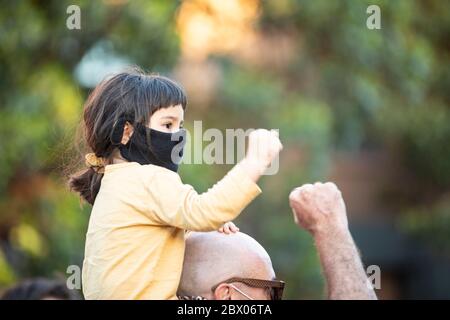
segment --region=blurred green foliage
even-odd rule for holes
[[[449,253],[450,245],[448,191],[450,187],[450,40],[450,19],[448,2],[436,0],[360,1],[309,1],[281,0],[261,2],[261,15],[255,26],[261,34],[289,34],[296,50],[285,66],[280,68],[267,63],[253,64],[220,53],[209,58],[221,68],[221,82],[206,112],[192,104],[188,110],[188,120],[204,120],[204,127],[227,128],[245,128],[258,127],[279,128],[285,148],[281,157],[280,172],[274,177],[264,177],[260,183],[264,193],[238,220],[241,229],[255,237],[269,251],[279,277],[287,280],[287,298],[323,298],[323,280],[311,237],[293,224],[286,196],[294,186],[326,178],[330,165],[330,157],[335,150],[354,152],[367,148],[383,148],[401,159],[402,163],[415,177],[416,188],[425,195],[397,205],[405,216],[400,221],[409,232]],[[176,1],[36,1],[4,1],[0,13],[0,133],[0,287],[25,277],[64,273],[68,265],[82,263],[84,239],[90,208],[81,206],[76,195],[69,193],[61,176],[64,165],[79,157],[77,153],[65,151],[72,143],[84,100],[90,90],[81,85],[74,76],[77,65],[90,50],[101,42],[110,44],[109,50],[146,69],[169,74],[181,56],[175,18],[180,3]],[[199,192],[204,191],[226,172],[229,166],[184,165],[181,170],[182,179],[196,187]],[[68,30],[65,26],[67,6],[75,3],[82,8],[82,30]],[[366,29],[366,7],[371,4],[379,4],[382,14],[382,30]]]

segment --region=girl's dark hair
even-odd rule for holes
[[[183,88],[175,82],[165,77],[155,74],[147,74],[136,67],[128,71],[119,73],[102,81],[90,94],[84,106],[83,120],[81,124],[81,130],[87,149],[92,151],[98,157],[102,157],[108,165],[112,162],[112,156],[116,146],[112,141],[115,125],[120,118],[126,118],[133,126],[138,123],[146,125],[154,111],[180,104],[185,109],[188,102]],[[69,176],[69,185],[70,189],[79,193],[83,199],[92,205],[98,193],[103,174],[95,171],[94,168],[88,168]],[[83,163],[85,154],[81,154]]]

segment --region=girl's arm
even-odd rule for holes
[[[224,178],[203,194],[198,194],[191,185],[183,184],[178,174],[167,170],[160,170],[154,175],[151,183],[150,192],[153,198],[151,212],[160,223],[194,231],[211,231],[216,230],[226,222],[235,219],[240,213],[261,191],[256,182],[280,151],[282,147],[276,132],[259,129],[252,132],[249,137],[249,145],[246,157],[228,172]]]

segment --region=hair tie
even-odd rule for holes
[[[104,173],[105,162],[103,158],[102,157],[98,157],[94,154],[96,153],[89,153],[85,155],[85,163],[88,167],[93,168],[95,172],[100,173]]]

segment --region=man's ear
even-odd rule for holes
[[[134,129],[132,125],[127,121],[124,126],[123,136],[122,137],[121,143],[123,144],[127,144],[132,135],[134,131]]]
[[[231,292],[229,284],[223,283],[216,288],[213,294],[215,300],[231,300]]]

